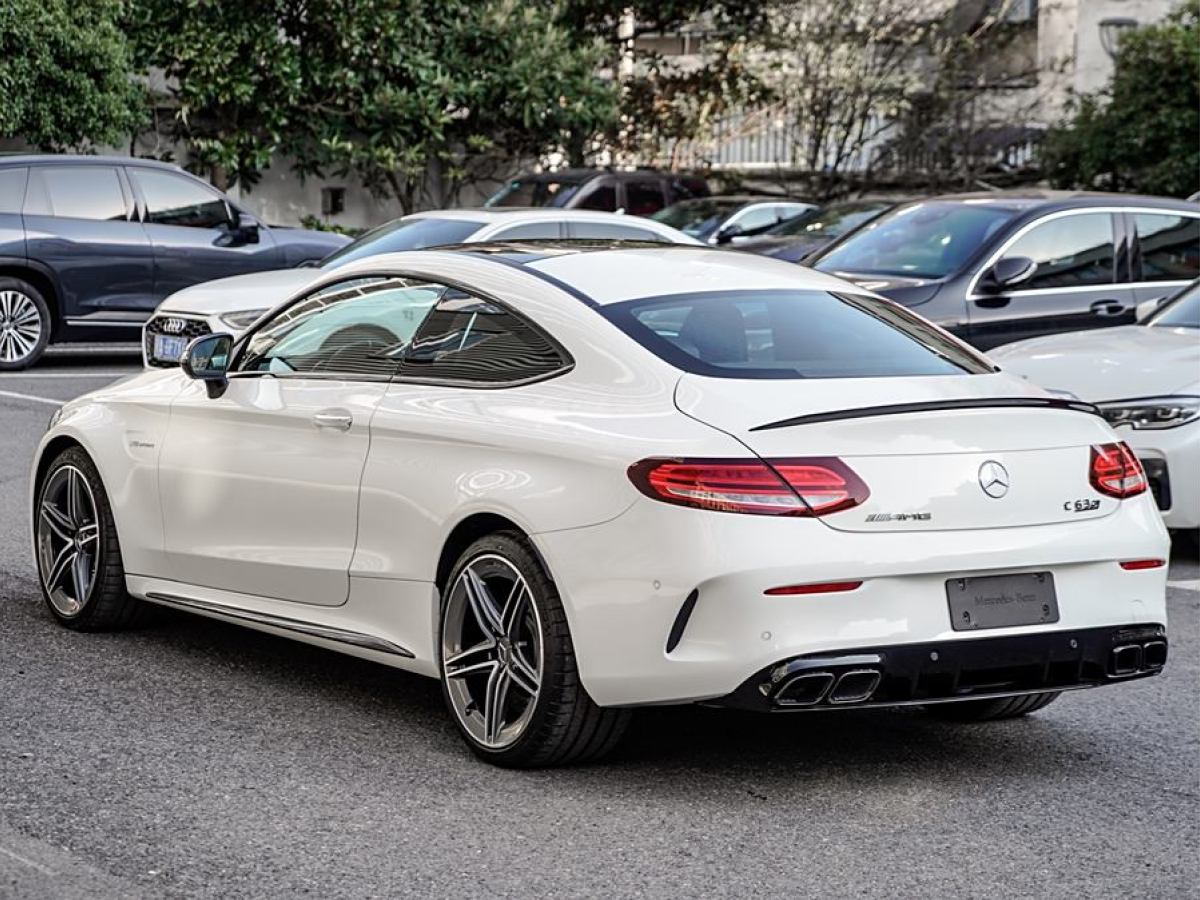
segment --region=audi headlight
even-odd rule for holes
[[[223,323],[232,328],[238,330],[243,330],[253,325],[268,309],[265,308],[256,309],[226,313],[219,316],[219,318]]]
[[[1164,429],[1177,427],[1200,418],[1200,397],[1190,396],[1176,396],[1114,402],[1100,405],[1101,412],[1109,423],[1115,427],[1127,425],[1135,429]]]

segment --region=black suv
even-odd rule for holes
[[[695,176],[646,170],[621,171],[609,169],[568,169],[556,172],[523,174],[511,180],[485,202],[487,207],[553,207],[618,212],[639,216],[648,216],[681,200],[710,196],[710,189],[705,179]]]
[[[822,271],[842,276],[911,308],[982,349],[1045,334],[1133,323],[1138,303],[1171,295],[1200,275],[1200,205],[1161,197],[1044,191],[979,193],[939,197],[905,203],[836,241],[805,262]]]
[[[344,236],[264,225],[210,185],[174,166],[133,158],[33,155],[0,157],[0,370],[17,370],[33,364],[51,341],[137,341],[140,327],[166,295],[193,284],[235,274],[289,267],[324,257],[349,241]]]

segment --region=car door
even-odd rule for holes
[[[1134,299],[1131,285],[1117,281],[1114,214],[1103,209],[1053,213],[1021,228],[975,275],[968,288],[967,307],[970,341],[981,349],[1041,335],[1131,323],[1134,319]],[[1009,289],[991,293],[979,290],[979,284],[998,260],[1023,256],[1037,264],[1031,276]]]
[[[1200,215],[1174,210],[1151,211],[1137,210],[1126,214],[1127,226],[1135,236],[1132,264],[1136,303],[1153,300],[1162,301],[1174,296],[1179,290],[1200,276]]]
[[[357,278],[323,287],[278,311],[239,343],[225,393],[212,399],[201,382],[189,382],[175,402],[159,462],[165,557],[174,580],[213,589],[324,606],[342,605],[348,597],[349,568],[356,540],[360,480],[369,444],[369,424],[404,349],[438,297],[441,287],[397,278]]]
[[[120,166],[98,163],[75,163],[68,165],[31,165],[22,208],[28,257],[48,267],[57,277],[59,313],[69,323],[87,317],[87,323],[139,325],[139,318],[122,322],[121,313],[133,310],[149,311],[155,305],[153,249],[142,225],[136,218],[132,194]]]
[[[282,267],[282,255],[269,229],[261,228],[243,235],[237,228],[236,213],[220,193],[197,179],[166,169],[130,166],[126,168],[139,199],[146,231],[154,251],[154,291],[159,300],[188,286],[224,277]]]

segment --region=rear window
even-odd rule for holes
[[[880,377],[973,374],[995,371],[987,361],[901,306],[875,298],[810,291],[711,292],[634,300],[602,308],[602,314],[646,348],[681,370],[703,375],[747,379]]]
[[[404,218],[374,229],[324,259],[319,268],[330,270],[360,259],[386,253],[423,249],[432,247],[458,244],[465,241],[483,226],[484,222],[431,218]]]
[[[484,205],[488,207],[563,207],[580,188],[580,181],[561,181],[548,178],[519,178],[511,181],[488,199]]]

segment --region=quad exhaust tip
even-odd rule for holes
[[[878,670],[870,669],[850,670],[841,675],[829,696],[829,702],[835,704],[843,704],[863,702],[869,698],[881,681],[881,674]]]
[[[1114,648],[1111,655],[1110,670],[1114,677],[1123,677],[1150,670],[1162,669],[1167,659],[1167,645],[1165,641],[1156,639],[1139,644],[1128,644]]]
[[[773,698],[776,705],[793,707],[802,706],[812,706],[822,703],[837,705],[860,703],[869,699],[881,681],[881,671],[874,669],[854,669],[837,674],[827,671],[804,672],[789,679],[777,690]]]

